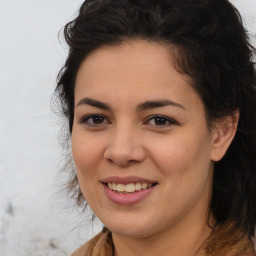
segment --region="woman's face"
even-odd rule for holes
[[[188,78],[176,71],[172,65],[166,48],[156,43],[139,40],[116,46],[106,46],[92,52],[82,63],[78,72],[75,87],[75,107],[72,137],[72,149],[79,182],[83,195],[93,211],[102,222],[114,233],[130,237],[146,237],[173,229],[189,223],[205,222],[211,193],[212,174],[211,161],[213,138],[207,127],[204,106],[200,98],[188,82]]]

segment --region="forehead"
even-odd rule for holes
[[[90,53],[82,63],[78,71],[75,88],[75,100],[76,102],[83,97],[95,97],[96,94],[99,100],[108,100],[115,99],[118,94],[120,102],[125,102],[128,98],[134,100],[138,99],[142,101],[151,98],[175,97],[180,101],[184,96],[188,102],[192,99],[190,96],[196,94],[189,81],[188,77],[175,70],[173,66],[170,51],[167,47],[161,44],[140,40],[126,42],[116,46],[104,46]]]
[[[78,76],[82,72],[88,71],[89,75],[95,75],[95,73],[100,72],[100,74],[105,75],[104,71],[110,72],[111,71],[118,75],[123,73],[123,79],[125,79],[127,72],[134,72],[134,75],[139,72],[150,72],[152,71],[160,73],[164,66],[168,66],[169,69],[170,61],[170,54],[167,48],[160,44],[146,41],[142,40],[137,40],[133,41],[128,41],[118,45],[112,46],[103,46],[97,49],[90,53],[82,63],[80,67],[78,72]]]

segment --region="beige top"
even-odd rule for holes
[[[204,242],[194,256],[256,256],[256,255],[252,241],[240,230],[231,222],[227,223],[227,224],[220,226],[214,230]],[[111,232],[107,229],[105,229],[85,244],[76,250],[71,256],[113,256],[114,249]]]

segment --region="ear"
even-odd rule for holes
[[[211,156],[211,160],[216,162],[222,159],[229,147],[236,133],[239,117],[239,110],[236,110],[233,115],[229,116],[226,117],[221,120],[216,122],[213,129],[212,135],[212,145]]]

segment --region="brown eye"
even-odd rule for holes
[[[105,118],[101,116],[95,116],[91,117],[91,120],[93,124],[99,124],[103,123]]]
[[[84,124],[88,126],[96,127],[108,124],[110,123],[107,118],[101,115],[96,115],[96,114],[94,115],[90,115],[85,117],[81,119],[80,123]]]
[[[173,120],[164,116],[157,116],[159,115],[150,117],[150,119],[145,123],[150,125],[153,126],[165,127],[170,126],[178,123]]]
[[[167,119],[162,117],[156,117],[154,120],[155,124],[158,125],[165,125],[167,123]]]

